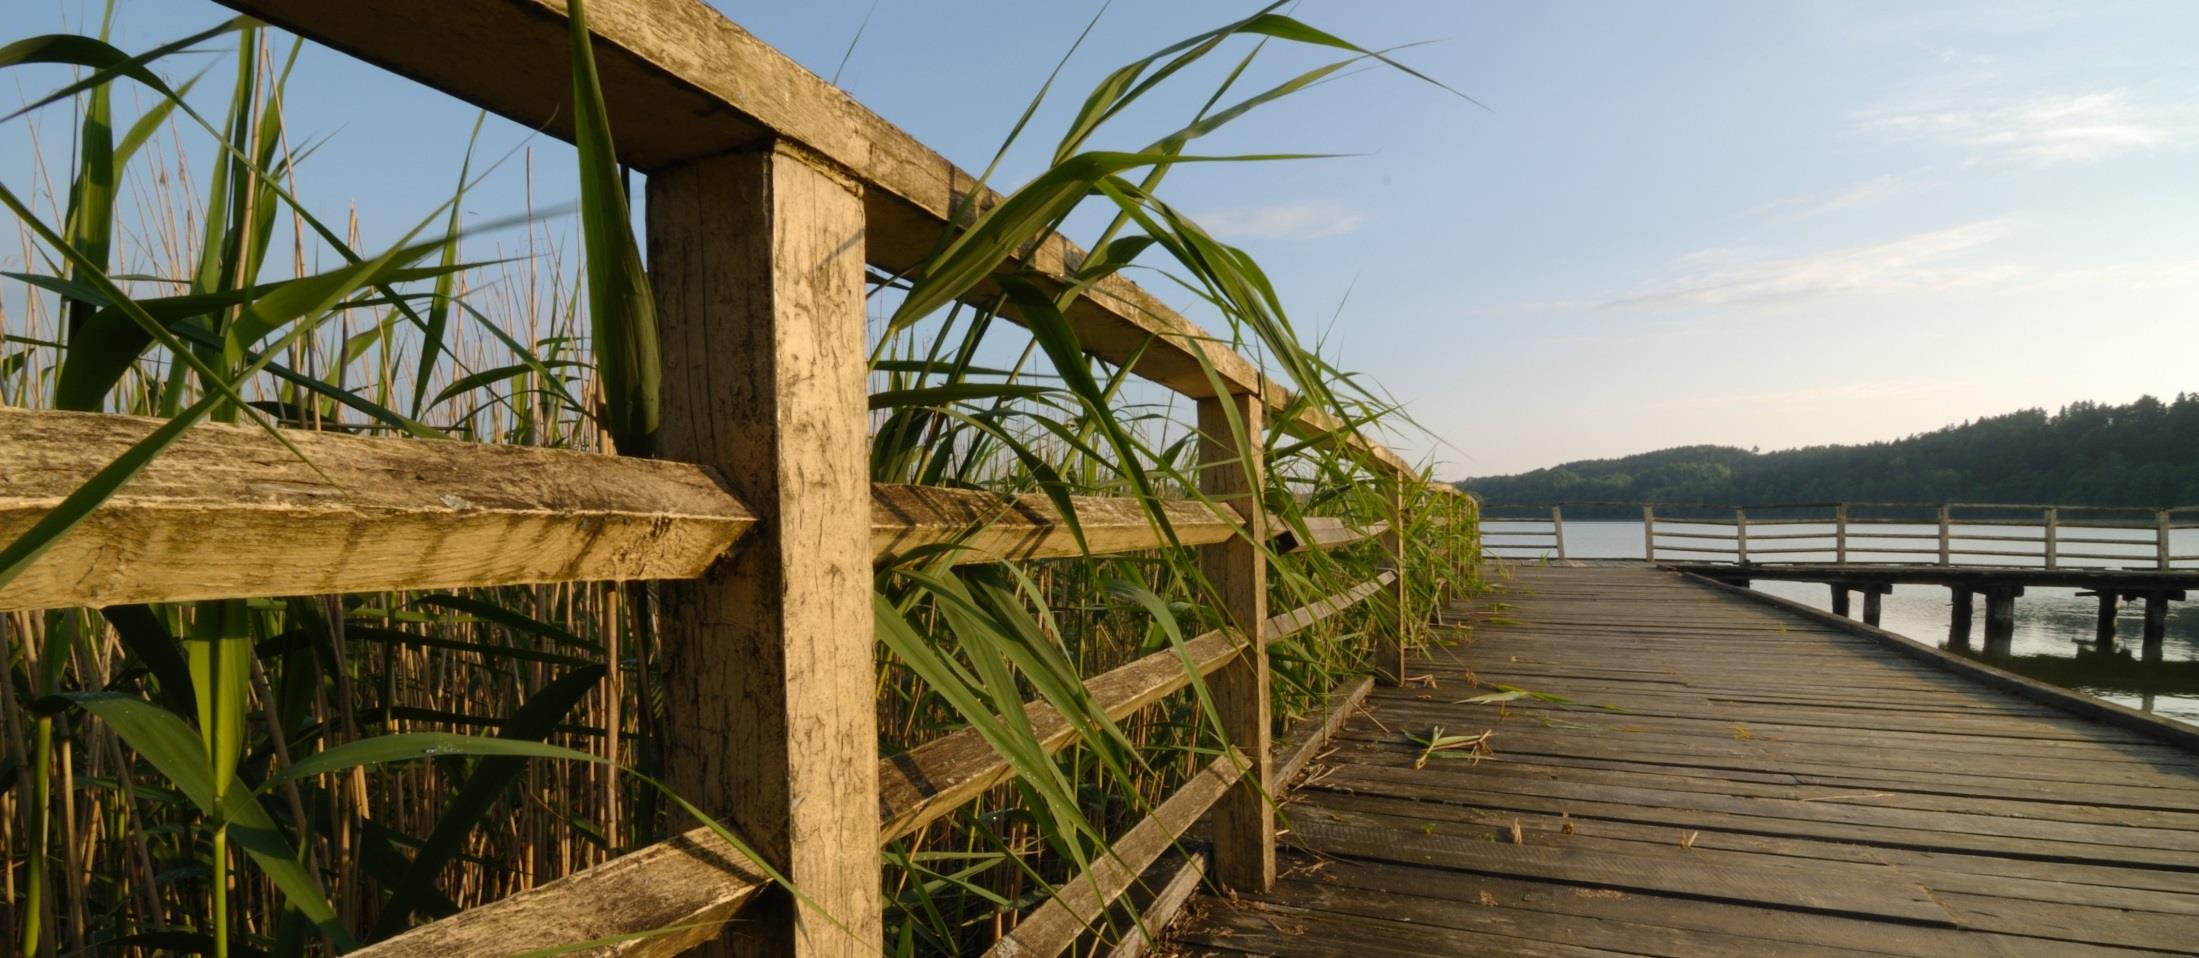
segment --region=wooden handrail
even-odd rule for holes
[[[548,449],[285,431],[305,460],[259,428],[208,423],[193,427],[0,592],[0,610],[218,598],[481,586],[575,580],[682,578],[696,575],[755,523],[755,515],[705,470],[689,465]],[[0,408],[0,542],[12,541],[51,511],[76,487],[162,423],[153,418]]]

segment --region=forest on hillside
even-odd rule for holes
[[[2125,405],[2079,402],[2053,412],[2035,408],[1976,420],[1896,440],[1857,445],[1816,446],[1762,453],[1727,446],[1686,446],[1610,459],[1578,461],[1515,475],[1465,479],[1457,485],[1491,503],[1532,504],[1597,501],[1751,504],[1845,501],[1943,501],[2158,506],[2199,504],[2199,393],[2179,394],[2168,403],[2147,395]]]

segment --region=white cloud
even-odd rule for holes
[[[2166,146],[2179,138],[2180,116],[2189,110],[2174,111],[2139,102],[2122,90],[2079,94],[1963,102],[1943,97],[1921,101],[1903,107],[1870,111],[1858,116],[1865,128],[1899,139],[1933,142],[1973,151],[1976,159],[2040,166],[2092,162]]]
[[[1366,213],[1336,203],[1309,202],[1213,212],[1197,216],[1196,221],[1214,235],[1226,238],[1316,239],[1344,235],[1355,231],[1370,219]]]
[[[1908,192],[1910,187],[1894,175],[1883,175],[1837,191],[1826,191],[1790,196],[1764,204],[1748,211],[1750,216],[1772,216],[1786,220],[1799,219],[1837,211],[1878,205]]]
[[[1995,219],[1901,237],[1894,240],[1790,258],[1765,260],[1729,251],[1692,254],[1678,261],[1687,272],[1675,279],[1593,304],[1596,308],[1659,306],[1725,307],[1802,301],[1852,295],[1937,291],[2003,282],[2019,274],[2021,268],[2003,265],[1963,265],[1954,261],[2003,237],[2011,227],[2010,220]]]

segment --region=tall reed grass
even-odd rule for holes
[[[0,931],[22,954],[299,954],[337,952],[589,866],[663,837],[672,797],[653,787],[664,715],[656,688],[652,593],[646,585],[569,584],[415,593],[232,600],[0,615]],[[284,84],[313,55],[237,19],[136,55],[86,35],[31,36],[0,48],[0,70],[61,63],[78,76],[6,119],[30,131],[41,179],[0,188],[18,229],[17,312],[0,317],[0,399],[12,405],[160,416],[169,422],[19,541],[0,545],[1,584],[192,422],[216,419],[283,427],[648,454],[656,422],[654,313],[585,44],[575,44],[576,145],[581,187],[579,229],[551,214],[460,235],[459,203],[492,163],[467,161],[446,201],[423,200],[417,227],[382,250],[362,249],[355,217],[307,209],[295,196],[317,143],[294,147]],[[1202,136],[1357,63],[1390,61],[1269,9],[1126,64],[1085,97],[1042,171],[908,275],[876,279],[871,470],[874,481],[1155,501],[1198,497],[1189,406],[1140,390],[1124,368],[1087,359],[1060,309],[1082,288],[1134,264],[1170,277],[1204,304],[1220,332],[1352,432],[1398,421],[1401,411],[1308,346],[1255,260],[1207,233],[1163,198],[1165,174],[1184,162],[1252,162],[1186,152]],[[986,946],[1223,744],[1199,686],[1118,724],[1092,706],[1081,679],[1220,625],[1190,549],[1130,555],[955,567],[938,551],[877,569],[879,736],[888,753],[976,726],[1016,769],[1014,781],[888,849],[883,886],[894,954],[959,954]],[[1411,571],[1405,610],[1372,603],[1284,640],[1273,651],[1279,725],[1318,703],[1341,678],[1368,670],[1376,632],[1418,633],[1436,602],[1472,586],[1478,547],[1464,502],[1408,482],[1403,516],[1392,516],[1391,489],[1338,439],[1275,430],[1234,439],[1271,463],[1264,503],[1285,527],[1316,515],[1401,522]],[[1068,278],[1007,275],[998,299],[972,298],[973,284],[1086,206],[1106,213],[1090,259]],[[1234,55],[1203,108],[1167,137],[1127,150],[1101,141],[1203,58]],[[1363,548],[1271,556],[1274,608],[1297,608],[1372,576],[1384,558]],[[1020,721],[1023,700],[1047,698],[1079,721],[1077,746],[1047,759]],[[1330,52],[1332,61],[1244,94],[1255,58],[1273,43]],[[221,49],[228,63],[171,85],[179,53]],[[113,100],[122,88],[150,103],[117,135]],[[202,114],[193,104],[226,81],[223,110]]]

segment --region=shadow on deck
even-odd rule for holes
[[[2190,954],[2199,948],[2199,754],[2136,730],[2100,723],[1897,653],[1884,641],[1804,612],[1767,605],[1642,565],[1518,568],[1506,590],[1458,620],[1473,627],[1473,640],[1419,658],[1405,687],[1378,689],[1290,793],[1281,880],[1269,894],[1197,899],[1169,936],[1177,953],[1414,958],[1431,955],[1606,956],[1906,955],[1921,958]],[[1422,759],[1422,738],[1491,733],[1485,755],[1450,750]],[[1563,698],[1471,703],[1500,684]]]

